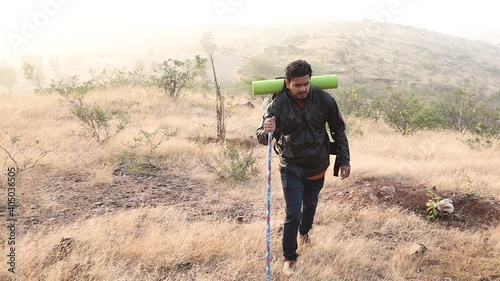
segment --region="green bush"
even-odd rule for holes
[[[421,129],[433,127],[436,122],[435,116],[433,113],[433,109],[425,104],[422,99],[416,96],[415,93],[407,90],[400,90],[402,91],[393,92],[385,99],[380,98],[376,99],[373,106],[375,111],[377,111],[388,125],[396,129],[400,133],[404,135],[409,135]]]
[[[124,130],[129,121],[129,117],[127,113],[121,111],[109,112],[97,104],[89,104],[84,100],[85,94],[96,87],[94,81],[79,82],[79,76],[73,76],[68,79],[63,79],[57,82],[53,81],[50,87],[50,91],[58,93],[66,101],[70,108],[70,112],[80,120],[81,130],[82,135],[92,137],[97,143],[103,143],[114,137]],[[113,129],[112,123],[116,123]]]
[[[475,124],[473,120],[477,113],[477,97],[473,92],[463,89],[456,88],[454,90],[447,92],[440,97],[439,108],[440,115],[445,119],[447,127],[458,131],[464,133],[473,128]]]
[[[116,162],[127,171],[132,173],[143,172],[146,168],[150,169],[162,170],[163,168],[159,160],[161,158],[158,154],[157,150],[160,145],[171,137],[177,135],[177,131],[166,127],[160,127],[151,132],[141,129],[137,137],[134,138],[132,143],[126,144],[127,148],[121,151],[119,155],[115,158]]]
[[[441,215],[438,207],[441,199],[441,197],[435,193],[432,189],[428,188],[427,191],[427,195],[429,199],[426,204],[427,210],[426,208],[427,216],[425,217],[431,221],[436,221],[440,216]]]
[[[253,150],[246,151],[241,149],[239,146],[232,144],[226,144],[220,153],[216,156],[202,149],[202,154],[201,161],[209,171],[216,174],[219,178],[239,182],[246,180],[251,177],[258,175],[259,171],[256,166],[256,159],[253,155]]]
[[[476,113],[473,118],[469,130],[473,133],[473,137],[467,138],[467,143],[470,147],[474,149],[487,148],[492,146],[497,143],[500,138],[500,106],[482,102],[477,105]]]
[[[154,74],[150,78],[157,87],[163,89],[165,93],[174,98],[178,97],[182,89],[192,87],[195,78],[201,74],[207,62],[207,59],[197,55],[193,61],[186,59],[183,61],[179,60],[169,59],[161,64],[154,70]]]
[[[110,114],[97,104],[87,104],[80,95],[76,100],[69,101],[71,106],[71,113],[77,117],[81,121],[82,133],[85,136],[89,136],[99,143],[103,143],[114,137],[123,131],[129,122],[129,117],[126,113],[122,113],[115,115]],[[117,124],[113,130],[111,123],[112,120],[117,120]]]
[[[253,151],[247,154],[240,150],[240,148],[235,145],[229,144],[223,149],[223,154],[228,163],[226,170],[230,177],[231,178],[236,181],[241,181],[251,176],[254,176],[258,174],[258,171],[255,166],[256,160],[252,155]]]
[[[126,86],[149,86],[151,83],[146,74],[144,67],[138,67],[128,71],[125,67],[121,69],[114,68],[110,69],[104,68],[100,73],[94,70],[95,69],[90,69],[90,73],[96,87],[104,88],[106,89],[110,88],[114,88]]]
[[[368,97],[364,91],[359,84],[352,87],[343,88],[342,90],[334,91],[333,95],[338,103],[341,113],[345,116],[351,116],[365,118],[371,118],[375,117],[375,113],[370,106]]]

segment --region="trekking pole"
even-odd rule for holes
[[[266,220],[267,224],[266,231],[266,280],[269,281],[271,280],[271,259],[270,232],[271,234],[270,225],[270,215],[271,211],[270,207],[271,203],[271,168],[272,146],[272,141],[273,133],[272,131],[268,133],[268,160],[267,183],[267,197]]]

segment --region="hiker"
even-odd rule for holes
[[[318,196],[324,184],[325,174],[330,164],[329,154],[336,154],[334,173],[336,177],[340,174],[342,180],[350,176],[350,159],[348,142],[345,131],[345,125],[337,104],[333,97],[325,91],[311,86],[312,67],[305,60],[297,60],[288,64],[285,70],[285,87],[268,106],[263,116],[263,121],[256,133],[260,144],[268,145],[268,132],[273,132],[273,138],[275,142],[274,149],[280,156],[280,163],[279,168],[286,206],[286,217],[283,229],[282,245],[284,258],[283,272],[287,275],[293,274],[297,259],[297,233],[301,244],[310,244],[309,232],[312,227],[314,217],[318,201]],[[334,142],[330,142],[326,128],[327,122]]]

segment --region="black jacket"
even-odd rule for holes
[[[334,175],[338,176],[338,167],[343,166],[350,166],[349,146],[345,131],[345,124],[335,100],[330,94],[319,88],[312,87],[302,110],[298,105],[294,98],[288,95],[285,91],[277,95],[275,99],[268,105],[261,124],[256,133],[259,143],[266,145],[268,141],[268,135],[264,132],[263,125],[264,120],[276,116],[276,129],[272,136],[277,140],[276,148],[280,155],[280,166],[289,169],[301,177],[306,178],[317,174],[327,169],[330,164],[329,157],[330,152],[337,154],[335,164]],[[326,122],[328,124],[334,143],[330,143],[326,128]]]

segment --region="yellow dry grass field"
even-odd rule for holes
[[[15,273],[9,272],[8,256],[10,252],[8,227],[2,227],[0,234],[1,249],[0,280],[265,280],[266,147],[255,143],[255,130],[261,120],[260,98],[235,94],[226,96],[227,122],[227,141],[240,145],[241,150],[252,152],[259,174],[240,183],[220,178],[206,166],[207,161],[216,167],[225,145],[216,141],[215,97],[211,94],[187,93],[175,100],[140,87],[91,92],[84,98],[110,112],[127,111],[131,119],[124,131],[101,144],[81,134],[81,126],[66,102],[57,95],[33,96],[0,96],[1,145],[13,154],[19,166],[33,162],[42,150],[47,154],[32,168],[19,172],[16,179],[16,202]],[[277,169],[278,157],[273,155],[271,226],[272,280],[495,280],[500,278],[500,226],[486,222],[483,228],[458,228],[430,222],[422,214],[393,205],[357,204],[349,196],[359,191],[360,182],[396,183],[424,189],[435,186],[440,194],[457,193],[471,194],[479,198],[500,198],[500,147],[472,150],[462,141],[463,136],[452,132],[422,131],[410,136],[398,135],[382,122],[352,119],[348,118],[353,176],[343,181],[332,176],[332,167],[328,171],[324,189],[320,197],[315,226],[311,234],[312,244],[299,249],[298,270],[293,277],[284,277],[281,272],[282,263],[280,226],[284,213],[284,203]],[[1,214],[3,225],[7,225],[7,168],[14,165],[2,150]],[[137,145],[142,132],[153,132],[161,127],[176,133],[164,138],[154,150],[144,142]],[[244,107],[249,100],[256,108]],[[11,139],[19,135],[14,145]]]

